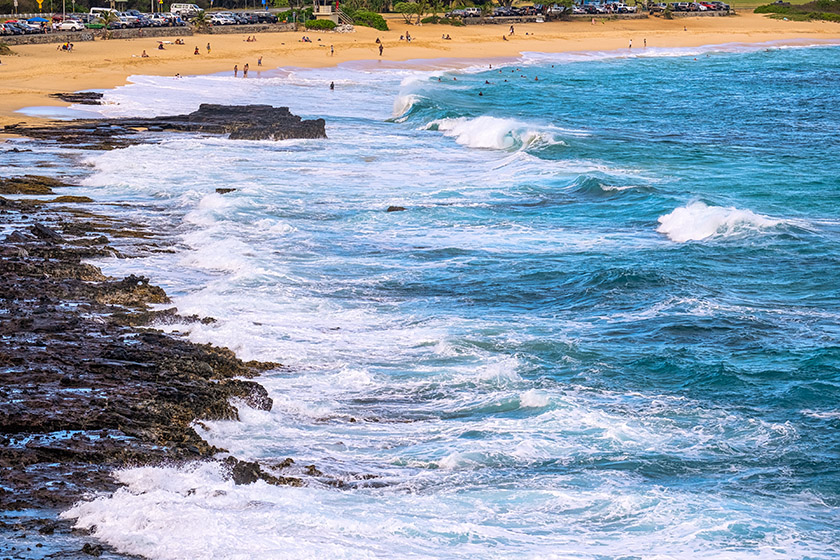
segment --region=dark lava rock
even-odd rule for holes
[[[6,125],[3,132],[69,144],[79,148],[96,149],[110,149],[142,142],[143,138],[137,138],[138,131],[145,130],[176,131],[216,134],[228,134],[230,139],[259,140],[309,139],[326,138],[324,119],[304,120],[291,113],[287,107],[274,107],[267,105],[249,105],[239,106],[208,104],[201,104],[198,110],[187,115],[163,116],[148,119],[138,118],[129,118],[69,121],[52,123],[48,126],[29,126],[24,124]]]
[[[63,243],[64,241],[63,237],[50,228],[39,223],[35,223],[31,226],[30,230],[35,236],[41,239],[57,243]]]
[[[32,534],[53,535],[58,547],[69,547],[72,522],[56,519],[56,513],[93,492],[114,491],[119,486],[110,473],[120,467],[153,464],[174,464],[197,459],[211,460],[220,451],[203,440],[192,426],[204,419],[238,419],[237,405],[269,410],[273,404],[266,389],[250,379],[269,369],[282,367],[276,363],[243,362],[229,349],[196,343],[148,328],[153,321],[196,322],[202,318],[179,318],[174,311],[151,311],[147,305],[169,302],[166,292],[145,277],[132,275],[122,279],[108,278],[85,260],[113,255],[116,250],[108,245],[109,237],[147,237],[132,226],[73,207],[34,205],[16,198],[0,209],[0,224],[8,233],[0,244],[0,442],[0,530],[18,523],[18,511],[34,516],[27,528]],[[236,470],[243,481],[257,476],[270,484],[301,484],[300,479],[279,477],[245,465]],[[109,553],[109,548],[90,543],[83,551],[89,555]],[[55,557],[78,557],[80,542],[74,545]]]
[[[302,480],[292,477],[278,477],[265,472],[262,468],[259,463],[243,461],[239,460],[234,457],[228,457],[221,462],[228,470],[230,478],[238,485],[251,484],[261,480],[274,485],[302,486]]]
[[[89,543],[85,543],[80,551],[85,554],[98,557],[102,555],[104,548],[100,545],[92,545]]]
[[[49,177],[32,175],[4,179],[0,179],[0,194],[23,194],[36,195],[53,194],[53,188],[65,187],[70,185]]]
[[[403,207],[399,206],[389,206],[386,210],[386,212],[396,212],[403,211],[407,210]]]
[[[232,192],[233,192],[237,189],[234,188],[216,188],[215,191],[220,194],[226,194]]]
[[[91,105],[98,105],[102,104],[102,100],[103,94],[99,92],[65,92],[63,93],[58,93],[50,94],[50,97],[60,99],[69,103],[73,103]]]

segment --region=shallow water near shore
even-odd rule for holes
[[[243,358],[280,361],[290,368],[261,378],[276,404],[270,413],[241,408],[241,422],[209,422],[199,429],[208,441],[246,459],[313,465],[325,476],[311,476],[306,487],[235,486],[210,465],[130,469],[117,474],[127,486],[115,494],[77,505],[66,514],[120,551],[152,558],[834,558],[840,542],[840,321],[840,161],[840,60],[838,47],[782,48],[769,45],[566,55],[527,54],[519,61],[438,70],[353,64],[334,69],[270,71],[248,81],[227,76],[135,77],[133,84],[106,93],[108,116],[189,112],[202,102],[287,104],[296,115],[326,118],[328,141],[249,142],[165,134],[158,143],[110,151],[54,156],[58,171],[81,160],[84,186],[73,193],[130,206],[116,209],[171,234],[176,251],[142,259],[98,262],[111,275],[143,272],[167,290],[182,313],[216,317],[216,324],[180,326],[195,341],[227,345]]]

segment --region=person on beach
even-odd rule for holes
[[[332,45],[330,45],[330,56],[334,56],[334,46]]]
[[[163,42],[159,43],[158,50],[165,50],[163,43],[161,43]]]
[[[141,56],[143,58],[148,58],[149,56],[146,51],[147,50],[143,50]]]
[[[515,26],[511,25],[509,31],[509,35],[514,35],[514,27]]]
[[[238,75],[238,65],[234,65],[233,72],[234,70],[234,77],[237,77]]]
[[[508,41],[507,36],[503,35],[503,37],[502,35],[503,41]]]
[[[383,54],[384,47],[380,42],[379,47],[379,56],[381,57]]]
[[[262,66],[262,61],[263,57],[261,55],[258,59],[258,66]]]
[[[246,63],[243,68],[243,78],[246,78],[248,73],[249,67],[249,65],[250,64]]]
[[[331,82],[329,88],[332,92],[335,88],[335,86],[334,82]]]
[[[629,40],[629,44],[628,48],[631,49],[632,49],[632,39]]]
[[[200,53],[199,48],[200,47],[196,46],[194,51],[194,55],[199,55]]]
[[[643,40],[643,47],[646,48],[647,46],[647,42],[645,37]]]
[[[206,47],[207,53],[208,54],[212,53],[211,52],[211,46],[209,42],[208,42]]]

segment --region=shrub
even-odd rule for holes
[[[315,20],[307,21],[305,24],[306,29],[317,30],[331,30],[338,26],[336,23],[330,20],[324,19],[319,20]]]
[[[357,11],[352,16],[355,25],[370,27],[382,31],[388,31],[388,26],[384,18],[380,14],[366,11]]]

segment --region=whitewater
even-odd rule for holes
[[[238,558],[832,559],[840,546],[840,223],[836,217],[840,200],[840,59],[837,46],[728,46],[610,53],[526,54],[520,59],[434,67],[434,61],[401,64],[351,63],[328,69],[279,69],[244,80],[229,76],[133,77],[129,85],[105,92],[104,116],[188,113],[202,103],[272,103],[307,118],[326,118],[328,139],[276,142],[148,133],[158,141],[100,153],[36,146],[16,161],[23,172],[45,158],[83,184],[73,192],[151,226],[170,242],[172,251],[95,262],[109,275],[142,273],[167,290],[181,314],[214,317],[217,322],[159,327],[230,348],[241,357],[285,364],[259,379],[275,402],[270,413],[240,405],[240,422],[196,422],[196,429],[211,444],[305,481],[305,486],[235,485],[213,464],[131,468],[114,473],[124,486],[112,494],[89,497],[62,515],[118,551],[154,559]]]

